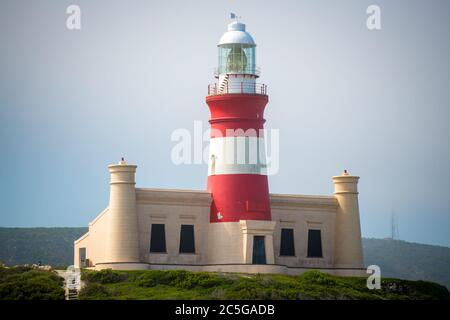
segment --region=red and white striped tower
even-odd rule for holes
[[[208,191],[212,193],[212,201],[210,222],[236,222],[242,220],[271,220],[270,204],[266,169],[264,137],[262,131],[264,123],[264,109],[268,101],[266,85],[255,83],[260,74],[255,63],[255,50],[256,44],[251,36],[245,29],[245,24],[235,21],[228,25],[228,30],[221,38],[218,45],[219,51],[219,64],[215,75],[217,82],[209,86],[206,101],[210,110],[211,133],[208,176]]]

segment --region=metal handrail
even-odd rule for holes
[[[253,67],[255,68],[245,68],[239,69],[231,68],[219,73],[219,68],[217,67],[214,68],[214,76],[217,77],[221,74],[245,74],[254,75],[258,77],[259,77],[261,73],[261,68],[258,66]]]
[[[220,88],[218,83],[208,84],[208,96],[220,95],[229,94],[242,94],[263,95],[267,95],[267,85],[258,83],[239,82],[241,83],[228,83],[222,88]]]

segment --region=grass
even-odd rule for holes
[[[352,277],[338,277],[315,271],[310,271],[298,276],[291,276],[275,274],[242,274],[191,272],[180,270],[161,271],[157,270],[127,271],[114,271],[110,270],[94,271],[84,270],[82,276],[85,286],[80,292],[79,299],[115,299],[120,300],[131,299],[135,300],[156,299],[230,299],[235,300],[248,299],[252,300],[283,299],[347,299],[370,300],[375,299],[398,300],[422,300],[437,299],[450,300],[450,293],[445,287],[431,282],[393,279],[383,279],[381,290],[369,290],[366,286],[366,278]]]

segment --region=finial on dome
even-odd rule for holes
[[[125,161],[124,157],[121,157],[121,160],[119,161],[119,165],[126,165],[126,161]]]
[[[345,169],[343,173],[341,174],[344,176],[348,176],[349,174],[349,172]]]

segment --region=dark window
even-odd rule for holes
[[[255,264],[266,264],[265,243],[265,237],[263,236],[254,236],[253,241],[253,252],[252,263]]]
[[[80,267],[86,267],[86,248],[79,248],[79,253]]]
[[[163,224],[152,224],[151,231],[151,235],[150,252],[161,252],[165,253],[166,251],[165,227],[165,225]]]
[[[308,257],[322,257],[322,250],[321,235],[321,231],[319,230],[309,230],[308,235]]]
[[[281,236],[280,251],[280,255],[283,256],[295,256],[294,235],[294,230],[292,229],[281,229]]]
[[[195,247],[194,230],[194,226],[192,225],[181,225],[180,237],[180,241],[179,252],[182,253],[195,253]]]

